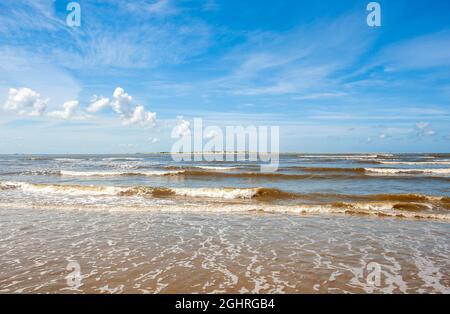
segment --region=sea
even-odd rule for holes
[[[402,154],[380,153],[311,154],[299,153],[280,154],[278,171],[265,173],[258,162],[246,160],[187,161],[177,162],[167,153],[118,155],[0,155],[0,293],[450,293],[450,154]]]

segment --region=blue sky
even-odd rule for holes
[[[169,151],[174,141],[170,131],[182,121],[191,121],[195,117],[203,117],[205,125],[280,125],[280,150],[307,152],[449,152],[450,138],[450,1],[381,1],[382,27],[368,27],[366,6],[371,1],[303,1],[297,0],[269,1],[229,0],[77,1],[81,8],[81,27],[69,27],[66,23],[68,1],[33,1],[1,0],[0,8],[0,153],[123,153]]]

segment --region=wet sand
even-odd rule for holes
[[[167,213],[157,212],[62,210],[26,209],[2,209],[0,217],[0,292],[7,293],[270,293],[449,293],[450,280],[449,243],[449,224],[445,222],[353,216],[323,216],[255,213]],[[80,265],[80,286],[73,286],[73,269],[65,269],[71,261]],[[380,265],[379,282],[373,282],[373,265]]]

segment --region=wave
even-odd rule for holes
[[[244,167],[252,167],[256,168],[260,167],[257,165],[245,166],[247,165],[233,166],[196,166],[192,165],[190,166],[165,166],[164,169],[171,170],[176,170],[185,171],[194,170],[194,171],[199,169],[211,171],[225,171],[241,169]]]
[[[395,156],[392,154],[338,154],[318,154],[316,155],[298,155],[298,157],[303,158],[308,158],[312,159],[317,158],[317,159],[338,160],[374,160],[378,158],[390,158]]]
[[[336,172],[340,173],[342,172],[359,173],[363,173],[365,172],[365,168],[354,168],[334,167],[314,167],[294,166],[287,167],[281,168],[284,170],[300,170],[306,172]]]
[[[131,157],[111,157],[107,158],[103,158],[100,160],[105,161],[138,161],[143,160],[143,158]]]
[[[377,161],[377,163],[382,164],[390,164],[397,165],[395,164],[402,165],[450,165],[450,160],[442,160],[440,161],[413,161],[415,162],[409,161],[410,162],[404,161]]]
[[[51,157],[27,157],[23,158],[23,160],[32,161],[46,161],[53,160],[53,158]]]
[[[436,154],[433,154],[429,157],[436,158],[450,158],[450,153],[440,153]]]
[[[239,167],[231,167],[233,166],[228,167],[210,166],[194,166],[197,168],[207,170],[225,171],[230,170],[239,169]]]
[[[62,170],[58,172],[62,176],[67,176],[88,177],[92,177],[99,176],[97,177],[108,176],[163,176],[177,174],[183,171],[163,171],[157,170],[149,171],[131,172],[109,171],[72,171]]]
[[[50,193],[56,193],[72,195],[117,195],[124,189],[120,187],[108,186],[80,185],[69,185],[47,184],[39,184],[23,182],[0,182],[0,190],[12,190],[19,189],[25,192]]]
[[[261,188],[230,188],[226,187],[222,188],[158,188],[141,186],[137,186],[122,190],[117,194],[120,196],[153,196],[157,197],[176,196],[195,198],[203,198],[230,199],[266,199],[273,198],[278,199],[297,198],[293,193],[285,192],[275,189]]]
[[[376,158],[379,156],[376,154],[367,154],[369,155],[363,154],[347,155],[343,155],[335,154],[337,155],[327,154],[320,154],[316,155],[298,155],[298,157],[307,158],[340,158],[344,159],[349,158]]]
[[[125,176],[162,176],[173,175],[178,174],[184,171],[162,171],[158,170],[144,171],[81,171],[59,170],[33,170],[35,171],[11,172],[0,173],[0,175],[19,175],[42,176],[61,176],[84,177],[109,177],[116,176],[114,177]],[[131,166],[129,167],[122,167],[128,169],[134,169],[136,168]]]
[[[170,166],[165,168],[166,170],[132,171],[128,170],[124,171],[81,171],[59,170],[42,170],[18,172],[11,172],[1,173],[0,175],[25,175],[48,176],[96,177],[144,176],[182,176],[194,178],[243,178],[254,179],[277,180],[352,180],[356,179],[369,180],[374,178],[412,180],[437,180],[450,181],[449,175],[450,169],[412,169],[390,168],[334,168],[288,167],[284,170],[300,170],[306,173],[260,172],[228,172],[229,168],[220,167],[222,170],[212,169],[198,169],[194,167],[188,167],[186,168]],[[408,176],[408,174],[421,174],[425,176]],[[180,169],[178,170],[168,170],[170,169]]]
[[[261,189],[259,188],[167,188],[140,186],[125,187],[115,186],[74,185],[46,184],[38,184],[23,182],[0,182],[0,190],[11,190],[18,189],[26,192],[49,193],[54,193],[76,195],[102,195],[125,196],[151,196],[160,197],[174,195],[197,198],[196,197],[231,199],[250,199],[255,197]]]
[[[160,187],[138,186],[110,186],[51,184],[41,184],[22,182],[7,182],[0,182],[0,190],[9,190],[18,189],[28,192],[43,192],[62,193],[86,195],[104,195],[127,196],[179,196],[195,198],[244,199],[252,199],[266,201],[294,199],[318,203],[343,202],[381,202],[414,203],[433,203],[442,205],[445,208],[450,208],[450,197],[444,196],[434,196],[418,194],[385,194],[353,195],[329,193],[298,193],[285,191],[273,188],[256,187],[250,188],[223,187],[211,188],[176,188]]]
[[[17,171],[1,172],[0,175],[5,176],[15,175],[34,176],[55,176],[60,175],[60,171],[56,170],[29,170],[27,171]]]
[[[178,172],[176,175],[180,175],[195,178],[242,178],[255,179],[278,180],[355,180],[353,179],[369,180],[374,178],[371,171],[366,168],[342,168],[343,170],[336,170],[341,168],[336,168],[335,170],[330,173],[284,173],[276,172],[272,173],[266,172],[221,172],[205,171],[187,170]],[[383,179],[392,179],[413,180],[427,180],[431,179],[436,180],[450,181],[450,177],[446,176],[443,177],[435,175],[440,173],[433,171],[434,169],[429,170],[433,170],[427,174],[433,174],[433,176],[422,177],[414,176],[405,176],[404,173],[392,173],[388,172],[384,173],[379,173],[379,178],[384,175]],[[447,172],[442,172],[441,174],[447,174]],[[427,172],[421,172],[422,174]]]
[[[246,212],[279,214],[332,215],[347,215],[402,218],[413,219],[450,221],[450,214],[441,212],[434,212],[427,210],[412,210],[398,207],[388,204],[347,204],[343,203],[320,205],[280,205],[258,204],[197,203],[181,204],[151,204],[133,203],[122,205],[111,204],[107,206],[104,204],[67,204],[43,202],[24,203],[23,201],[14,202],[10,200],[6,202],[0,202],[0,208],[5,209],[20,209],[24,208],[31,209],[68,210],[118,211],[123,212],[131,211],[134,212],[138,211],[171,212],[183,212],[187,213],[192,212],[229,213],[242,213]]]
[[[52,160],[63,162],[77,162],[82,161],[87,159],[84,158],[53,158]]]
[[[436,169],[413,169],[391,168],[365,168],[366,171],[370,173],[389,174],[424,174],[422,173],[431,174],[438,174],[445,175],[450,174],[450,168]]]
[[[186,170],[179,173],[181,175],[196,178],[194,177],[226,178],[245,178],[254,179],[287,180],[297,180],[320,179],[353,179],[356,177],[352,175],[338,174],[304,174],[282,173],[276,172],[272,173],[266,172],[222,172],[204,171],[190,170]]]
[[[105,197],[131,197],[142,199],[151,198],[169,198],[174,201],[181,200],[182,204],[170,203],[163,210],[175,210],[185,208],[192,210],[221,211],[240,211],[244,208],[248,211],[303,213],[336,213],[401,217],[450,220],[450,197],[444,196],[433,196],[416,194],[349,195],[325,193],[311,193],[307,194],[293,193],[271,188],[173,188],[138,186],[125,187],[117,186],[71,185],[45,184],[36,184],[24,182],[0,182],[0,191],[19,190],[26,193],[37,193],[41,196],[27,202],[19,194],[18,199],[14,206],[18,204],[29,205],[34,207],[70,204],[65,201],[67,196],[80,197],[100,197],[98,202],[90,200],[90,206],[112,209],[116,208],[120,209],[117,201]],[[129,201],[121,202],[122,206],[146,210],[153,206],[142,201],[134,202],[133,198]],[[0,205],[11,203],[16,197],[12,194],[7,194],[6,199],[1,201]],[[72,202],[82,209],[88,205],[83,200]],[[295,200],[295,202],[282,203],[276,202],[285,200]],[[194,200],[208,199],[208,202],[199,203]],[[186,202],[184,198],[188,198],[192,201]],[[230,200],[234,201],[230,204],[226,203]],[[57,198],[51,198],[55,193]]]

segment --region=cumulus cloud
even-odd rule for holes
[[[28,88],[21,88],[17,89],[13,88],[10,88],[8,94],[8,98],[4,106],[5,109],[15,111],[22,115],[41,116],[47,108],[47,104],[48,100],[42,99],[40,94]]]
[[[118,87],[114,90],[113,97],[114,99],[111,105],[113,110],[117,113],[126,115],[130,113],[131,107],[132,98],[129,94],[125,92],[123,88],[119,87]]]
[[[174,138],[178,138],[190,135],[191,134],[190,127],[190,122],[186,120],[184,120],[182,116],[179,116],[177,117],[178,121],[177,125],[172,129],[171,137]]]
[[[146,127],[153,127],[156,123],[156,112],[146,111],[144,106],[132,104],[133,99],[122,87],[118,87],[114,90],[112,100],[106,97],[94,95],[89,105],[87,106],[86,111],[92,113],[96,113],[107,108],[111,108],[118,116],[124,126],[135,125],[140,125]],[[22,88],[18,89],[10,88],[8,98],[4,106],[5,109],[18,112],[19,114],[35,116],[42,116],[47,107],[48,100],[42,100],[40,94],[28,88]],[[81,111],[80,104],[77,100],[72,100],[64,103],[62,110],[58,110],[48,113],[49,117],[66,120],[73,119],[83,119],[92,117]]]
[[[143,126],[154,126],[156,122],[156,113],[152,112],[146,112],[143,106],[137,106],[131,115],[122,117],[122,121],[123,125],[139,124]]]
[[[132,105],[132,96],[125,92],[123,88],[117,87],[113,94],[113,100],[111,104],[113,111],[117,113],[120,117],[124,126],[139,124],[143,126],[154,126],[156,122],[156,112],[147,112],[143,105],[137,105],[133,110]]]
[[[95,113],[100,111],[106,108],[110,105],[110,101],[109,98],[101,96],[101,97],[94,95],[94,96],[90,104],[87,109],[88,112]]]
[[[49,113],[49,116],[55,118],[67,120],[72,119],[84,119],[85,117],[86,116],[77,114],[79,107],[79,102],[77,101],[68,101],[63,104],[63,110],[59,111],[53,111]]]

